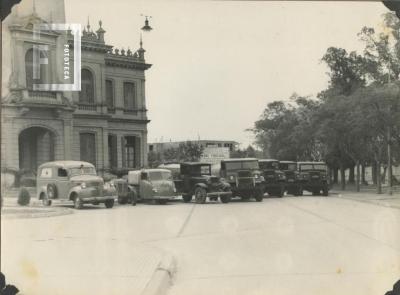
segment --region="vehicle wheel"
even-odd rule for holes
[[[105,207],[108,208],[113,208],[114,204],[114,199],[109,199],[105,201]]]
[[[43,195],[41,199],[42,201],[43,206],[51,206],[52,202],[52,200],[49,200],[46,194],[43,193]]]
[[[256,201],[259,202],[263,201],[263,192],[262,190],[258,190],[257,192],[256,190],[255,197],[254,195]]]
[[[221,202],[224,203],[228,203],[230,202],[231,196],[229,195],[224,195],[220,197]]]
[[[242,201],[248,201],[250,198],[250,196],[246,195],[241,195],[240,197]]]
[[[207,196],[207,193],[205,189],[201,187],[197,187],[195,190],[195,200],[197,204],[204,204],[206,200]]]
[[[282,185],[279,189],[278,187],[277,196],[281,198],[284,196],[285,190],[283,186]]]
[[[187,194],[183,194],[182,197],[184,202],[187,203],[191,201],[192,199],[192,195]]]
[[[58,198],[57,197],[57,188],[55,184],[48,184],[47,187],[47,198],[51,200],[52,199]]]
[[[316,196],[320,194],[320,191],[314,190],[312,193],[313,196]]]
[[[329,195],[329,191],[327,187],[324,187],[323,190],[323,196],[328,196]]]
[[[132,206],[136,206],[137,202],[137,195],[136,191],[132,191],[131,194],[131,202]]]
[[[74,199],[74,208],[77,209],[82,209],[83,207],[83,203],[81,199],[77,196]]]
[[[167,204],[167,200],[157,200],[157,203],[161,205],[163,205]]]
[[[118,196],[118,203],[122,205],[127,204],[128,201],[126,197]]]

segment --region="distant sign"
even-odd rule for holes
[[[214,163],[219,163],[221,160],[226,159],[230,157],[230,151],[228,147],[210,147],[210,146],[204,148],[203,154],[200,160],[201,162]]]

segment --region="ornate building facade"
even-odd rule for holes
[[[15,170],[35,172],[40,163],[55,160],[83,160],[93,163],[99,171],[142,167],[147,164],[147,127],[148,123],[145,94],[145,72],[151,65],[146,63],[142,46],[135,52],[115,49],[105,42],[105,33],[101,21],[94,32],[89,23],[85,26],[81,39],[81,91],[35,91],[32,87],[32,83],[58,83],[64,78],[62,49],[68,44],[72,51],[73,41],[70,35],[51,31],[41,33],[39,42],[33,35],[33,25],[41,23],[65,23],[64,0],[24,0],[16,6],[3,23],[3,48],[1,130],[1,161],[2,171]],[[33,44],[47,45],[49,49],[46,56],[49,62],[40,69],[40,78],[34,79],[33,74]]]

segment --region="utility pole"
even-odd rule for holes
[[[391,130],[390,126],[388,126],[387,135],[388,139],[387,145],[388,163],[388,194],[391,195],[392,195],[393,191],[392,190],[392,165],[391,146]]]

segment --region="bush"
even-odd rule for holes
[[[21,188],[20,193],[19,191],[18,199],[17,203],[21,206],[25,206],[29,205],[31,197],[29,191],[25,188]]]

